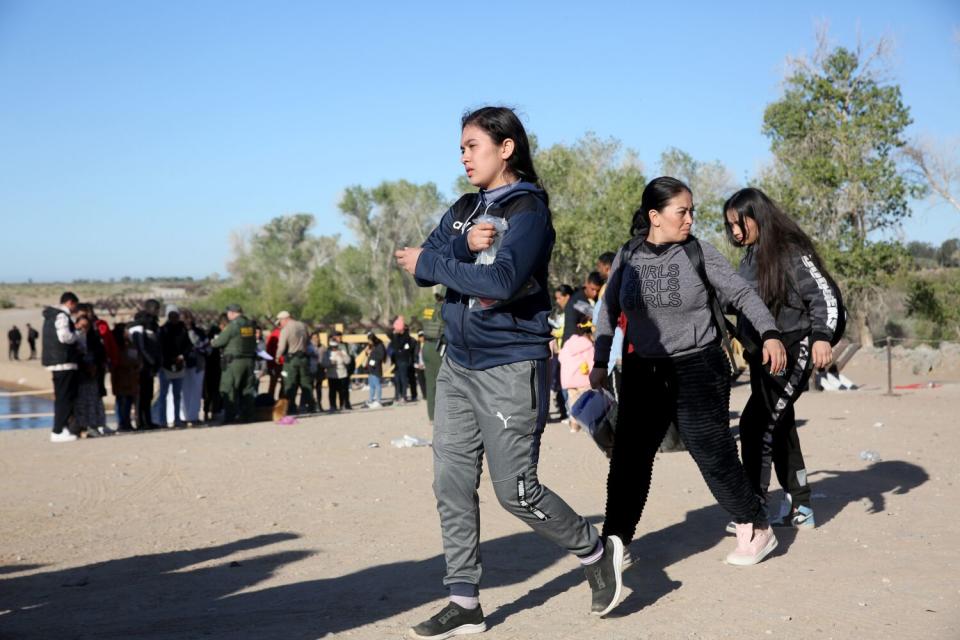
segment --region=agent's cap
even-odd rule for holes
[[[233,312],[242,313],[243,311],[241,305],[235,303],[227,305],[225,312]]]

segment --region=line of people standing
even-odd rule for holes
[[[106,394],[105,378],[109,361],[116,361],[119,355],[117,346],[106,322],[96,317],[91,304],[80,304],[78,297],[71,292],[63,292],[59,305],[45,308],[42,338],[42,364],[52,375],[54,391],[54,417],[51,442],[67,442],[76,440],[82,435],[106,435],[107,429],[103,398]]]
[[[13,325],[8,332],[8,360],[20,360],[19,352],[23,339],[23,335],[17,325]],[[39,338],[39,332],[28,323],[26,323],[26,328],[27,340],[30,351],[29,360],[36,359],[37,355],[36,346],[37,339]]]

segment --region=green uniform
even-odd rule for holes
[[[254,375],[254,363],[257,351],[254,323],[242,315],[230,322],[227,326],[211,343],[213,347],[222,348],[223,363],[220,392],[223,399],[225,414],[224,422],[247,422],[252,418],[256,389],[256,379]]]
[[[284,389],[285,396],[288,400],[288,415],[294,415],[298,413],[296,402],[296,398],[298,387],[301,392],[301,400],[299,410],[304,413],[315,409],[312,390],[314,379],[310,372],[308,355],[304,352],[297,353],[285,355],[283,367]]]
[[[426,394],[428,417],[432,423],[434,419],[436,386],[437,378],[442,360],[441,351],[438,351],[438,345],[443,335],[443,321],[441,315],[442,303],[437,302],[433,307],[425,308],[421,316],[422,329],[424,333],[425,341],[422,347],[426,388]]]

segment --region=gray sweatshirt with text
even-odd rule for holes
[[[607,368],[612,339],[621,311],[625,314],[627,322],[626,339],[640,357],[657,358],[679,356],[700,350],[716,342],[719,338],[708,301],[706,288],[680,243],[659,245],[642,242],[632,253],[626,263],[623,248],[619,251],[613,263],[603,300],[595,335],[595,367]],[[723,307],[731,306],[741,312],[762,335],[763,339],[780,338],[772,315],[751,286],[737,274],[727,260],[709,243],[700,240],[707,275]]]

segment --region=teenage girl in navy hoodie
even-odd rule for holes
[[[623,547],[615,537],[602,543],[595,528],[538,480],[537,467],[541,437],[548,411],[549,389],[547,366],[551,336],[547,319],[552,306],[546,274],[555,238],[548,201],[534,168],[526,133],[515,113],[504,107],[485,107],[463,116],[460,158],[469,180],[480,192],[465,194],[448,210],[422,247],[397,250],[398,265],[414,275],[420,286],[446,285],[447,291],[442,311],[446,352],[437,380],[434,432],[434,486],[441,523],[447,571],[444,581],[450,592],[450,601],[437,615],[410,630],[411,637],[436,639],[486,630],[479,602],[480,562],[478,488],[484,451],[496,495],[501,505],[542,535],[580,558],[593,592],[592,613],[602,616],[614,607],[620,594]],[[494,244],[498,232],[493,224],[476,223],[483,213],[507,221],[493,264],[476,264],[478,253]]]

